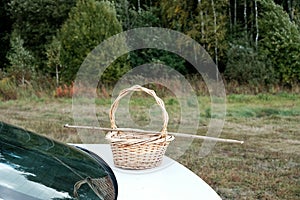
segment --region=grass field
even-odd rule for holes
[[[227,112],[225,124],[221,136],[223,138],[232,138],[246,141],[243,145],[223,143],[218,143],[207,157],[199,158],[198,151],[202,141],[194,141],[188,150],[178,160],[197,174],[203,179],[224,199],[300,199],[300,95],[284,93],[275,95],[263,94],[255,95],[227,95]],[[21,100],[0,102],[0,120],[40,133],[64,142],[81,142],[81,138],[77,134],[76,130],[63,128],[64,123],[73,124],[72,109],[72,99],[46,98],[30,98]],[[202,106],[199,133],[205,133],[210,117],[210,97],[199,97],[199,102]],[[133,115],[134,119],[147,123],[149,119],[144,115],[145,105],[151,103],[149,99],[139,98],[129,106],[137,114]],[[165,101],[170,117],[170,128],[175,129],[179,118],[178,113],[179,107],[175,99],[166,96]],[[99,99],[96,104],[98,113],[108,116],[108,109],[111,103],[110,99]],[[109,125],[108,117],[103,119],[101,125]]]

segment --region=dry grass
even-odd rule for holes
[[[300,95],[285,94],[269,95],[261,94],[256,96],[250,95],[229,95],[227,101],[227,116],[221,137],[226,138],[231,138],[244,140],[245,144],[241,145],[218,143],[209,155],[203,158],[199,158],[198,153],[202,141],[194,141],[186,153],[178,160],[197,174],[215,189],[218,194],[224,199],[300,199]],[[64,123],[73,124],[71,99],[43,99],[35,98],[25,100],[0,102],[0,120],[26,128],[64,142],[81,142],[75,130],[62,128]],[[166,96],[165,100],[170,116],[170,128],[175,130],[180,117],[178,113],[179,107],[175,99]],[[142,98],[129,106],[134,111],[138,111],[132,118],[143,121],[142,126],[149,120],[144,106],[151,102]],[[209,119],[209,97],[199,97],[199,102],[203,106],[199,132],[205,133]],[[109,125],[107,114],[111,101],[107,99],[97,100],[98,117],[104,127]]]

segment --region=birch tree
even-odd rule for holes
[[[214,34],[215,44],[214,49],[215,59],[216,69],[217,67],[216,73],[217,71],[216,75],[216,79],[218,83],[219,80],[218,65],[218,45],[217,28],[217,14],[216,12],[214,0],[211,0],[211,4],[213,13],[214,23]]]
[[[234,25],[236,28],[237,22],[237,0],[234,0]]]
[[[48,59],[47,62],[48,70],[50,74],[55,70],[56,87],[57,86],[59,86],[60,76],[60,71],[62,67],[62,64],[60,59],[61,51],[61,43],[57,37],[53,37],[52,43],[48,45],[46,52],[47,58]]]
[[[248,23],[247,20],[247,0],[244,0],[244,14],[243,12],[244,16],[244,27],[245,35],[247,35],[248,28],[247,23]]]
[[[257,50],[258,44],[259,32],[258,17],[258,13],[257,0],[254,0],[255,12],[255,25],[256,31],[255,42],[255,46]]]

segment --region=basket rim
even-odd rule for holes
[[[158,134],[153,134],[150,136],[149,134],[139,133],[135,134],[123,132],[124,133],[120,134],[120,131],[111,131],[106,134],[106,139],[112,143],[117,143],[130,145],[139,144],[147,144],[171,142],[176,138],[172,135],[167,135],[169,134],[164,135]],[[132,136],[132,138],[122,138],[119,136],[126,136],[126,134],[130,136]],[[141,136],[141,138],[134,138],[133,134],[134,135],[136,136],[139,135]]]

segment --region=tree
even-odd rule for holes
[[[9,68],[9,72],[12,76],[16,78],[17,82],[23,85],[33,77],[34,73],[34,58],[30,52],[26,49],[23,47],[24,43],[23,38],[22,40],[20,36],[15,30],[12,34],[11,39],[11,49],[8,53],[7,58],[9,61],[11,66]]]
[[[299,31],[300,31],[300,3],[299,1],[296,3],[292,5],[296,5],[295,6],[293,14],[295,15],[293,15],[294,17],[293,19],[295,23],[296,24]]]
[[[58,29],[59,29],[68,16],[68,12],[75,4],[76,0],[66,0],[62,1],[52,0],[10,0],[8,4],[8,9],[11,19],[13,23],[13,28],[18,31],[20,35],[24,41],[24,46],[32,52],[36,59],[39,70],[43,70],[45,65],[45,61],[47,60],[45,52],[46,46],[52,42],[52,36],[56,34]]]
[[[7,2],[10,0],[1,0],[0,3],[0,22],[1,20],[0,27],[0,41],[1,39],[0,48],[0,70],[7,66],[8,62],[7,58],[6,57],[7,51],[9,50],[10,46],[10,35],[12,27],[12,22],[10,18],[9,13],[7,9]]]
[[[187,0],[177,0],[173,1],[165,0],[161,0],[159,4],[161,8],[161,13],[163,24],[164,27],[179,31],[186,33],[190,28],[190,22],[193,21],[193,17],[194,13],[197,9],[198,1],[194,0],[193,1]]]
[[[122,24],[123,30],[127,30],[140,27],[161,27],[162,25],[161,21],[158,15],[159,15],[160,9],[157,7],[145,4],[140,5],[140,7],[137,7],[133,4],[127,0],[117,0],[116,3],[116,10],[118,19]]]
[[[185,33],[190,36],[202,45],[206,50],[214,59],[217,66],[223,71],[225,63],[223,62],[226,55],[227,44],[226,40],[227,32],[226,25],[227,19],[226,15],[227,5],[226,1],[222,0],[201,0],[198,4],[197,9],[194,14],[193,20],[190,23],[190,29]]]
[[[283,9],[281,6],[277,5],[271,0],[258,0],[259,6],[259,25],[260,29],[259,48],[259,53],[266,55],[270,59],[275,70],[282,83],[287,84],[299,83],[300,77],[300,62],[299,58],[300,40],[300,33],[295,23],[291,22],[289,16]]]
[[[62,67],[61,60],[60,61],[61,47],[61,43],[58,39],[57,37],[53,37],[52,43],[47,46],[46,53],[48,61],[47,60],[47,65],[49,69],[47,70],[50,74],[53,73],[53,72],[55,68],[56,86],[60,85],[59,84],[60,76],[60,71]]]
[[[256,49],[258,48],[258,44],[259,32],[258,17],[258,11],[257,0],[254,0],[255,12],[255,24],[256,32],[255,41],[255,45]]]
[[[70,82],[74,80],[77,72],[84,59],[88,54],[93,49],[104,40],[115,34],[122,32],[122,27],[116,16],[116,12],[113,4],[107,1],[83,0],[78,0],[75,7],[70,12],[69,17],[63,25],[60,31],[61,53],[61,57],[60,55],[62,65],[61,78],[64,82]],[[112,80],[109,78],[116,78],[122,74],[126,67],[115,63],[115,66],[110,69],[115,70],[114,77],[104,78],[107,80]]]
[[[297,0],[274,0],[275,3],[281,6],[282,6],[283,9],[287,12],[289,16],[291,21],[295,21],[295,16],[297,12],[298,8],[299,10],[300,2]]]

